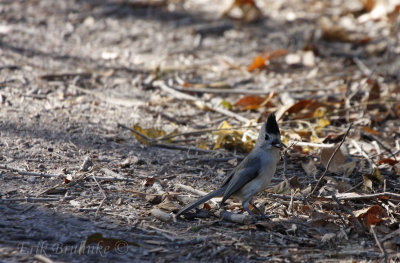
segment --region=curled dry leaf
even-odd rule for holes
[[[398,162],[399,161],[389,158],[385,158],[387,159],[383,159],[378,162],[378,164],[388,164],[392,166],[396,165]]]
[[[266,52],[266,51],[256,56],[253,60],[252,64],[248,67],[248,71],[251,72],[255,70],[256,69],[262,69],[265,67],[266,67],[268,61],[274,58],[286,55],[288,52],[288,50],[284,49],[279,49],[270,53]]]
[[[234,104],[242,111],[252,110],[256,110],[260,108],[260,107],[267,106],[267,105],[272,107],[273,106],[270,102],[269,104],[270,99],[273,97],[273,93],[272,95],[264,97],[252,95],[246,96],[242,98]]]
[[[375,167],[372,173],[363,175],[363,181],[364,191],[369,192],[371,192],[373,189],[373,185],[382,185],[384,181],[384,177],[376,167]]]
[[[372,225],[376,225],[377,224],[383,220],[383,218],[387,216],[386,211],[385,209],[378,205],[375,205],[368,207],[355,211],[354,210],[354,214],[361,223],[368,228]]]
[[[380,135],[383,133],[374,130],[367,126],[365,126],[364,128],[363,126],[363,131],[370,134],[375,135]]]

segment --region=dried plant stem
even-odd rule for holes
[[[379,240],[376,234],[375,229],[375,225],[371,225],[370,230],[370,231],[373,235],[375,239],[376,243],[382,254],[385,258],[385,262],[388,262],[388,255],[384,247]]]
[[[308,196],[309,196],[313,195],[320,183],[327,173],[328,170],[332,160],[337,152],[340,148],[344,142],[352,126],[352,124],[351,122],[345,134],[344,135],[342,140],[337,147],[329,159],[325,170],[317,182],[317,183],[314,188],[310,193]]]

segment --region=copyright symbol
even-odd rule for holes
[[[128,243],[125,241],[122,240],[118,241],[115,245],[115,249],[116,253],[121,254],[126,254],[128,250]]]

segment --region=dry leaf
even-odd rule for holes
[[[261,69],[265,67],[267,62],[272,59],[278,57],[286,55],[289,52],[285,49],[279,49],[270,53],[266,52],[264,52],[256,56],[253,60],[252,64],[248,67],[248,71],[251,72],[256,69]]]
[[[378,162],[378,164],[388,164],[392,166],[396,165],[396,164],[399,162],[395,160],[390,158],[385,158],[387,159],[383,159]]]
[[[250,95],[251,96],[245,96],[235,103],[235,106],[239,107],[242,110],[254,110],[258,109],[265,100],[263,97]]]
[[[371,179],[367,176],[365,175],[361,176],[363,177],[363,188],[364,192],[368,192],[367,193],[371,192],[373,188],[373,184]]]
[[[362,224],[368,228],[372,225],[374,225],[382,221],[384,217],[387,217],[385,209],[378,205],[372,205],[374,206],[366,207],[366,208],[355,211],[354,210],[354,214]]]
[[[370,134],[375,135],[380,135],[383,133],[374,130],[367,126],[365,126],[364,128],[363,126],[363,131]]]
[[[132,128],[136,131],[152,139],[155,139],[166,135],[166,133],[165,131],[153,128],[145,129],[141,127],[138,125],[134,125]],[[148,141],[141,136],[133,132],[131,133],[136,137],[138,141],[144,144],[148,144]]]
[[[380,86],[378,82],[377,81],[373,81],[373,84],[371,88],[369,93],[367,109],[368,111],[372,111],[376,109],[379,109],[379,102],[376,101],[379,100],[380,96]]]
[[[345,156],[344,155],[340,148],[336,153],[332,159],[328,170],[335,173],[339,173],[343,172],[343,168],[342,167],[346,162]],[[329,160],[336,148],[336,146],[333,146],[335,147],[321,149],[321,154],[320,159],[321,157],[321,162],[324,166],[326,169]]]
[[[267,56],[257,55],[253,60],[252,64],[248,67],[248,71],[251,72],[256,69],[261,69],[265,67],[266,66],[265,64],[268,60],[269,57]]]
[[[232,126],[226,121],[224,121],[220,127],[221,130],[214,132],[213,134],[217,135],[216,144],[215,142],[214,149],[219,149],[224,148],[230,150],[237,150],[243,152],[250,152],[253,148],[253,141],[247,136],[246,135],[244,139],[243,137],[243,133],[238,131],[232,130]]]

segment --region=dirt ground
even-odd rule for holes
[[[398,42],[398,31],[387,22],[372,20],[355,29],[356,33],[372,38],[337,42],[321,36],[319,20],[322,16],[333,17],[353,9],[356,1],[258,1],[263,16],[253,24],[221,15],[231,2],[202,0],[179,1],[75,0],[68,1],[38,0],[1,0],[0,5],[0,232],[0,262],[266,262],[400,262],[399,198],[393,195],[390,200],[364,199],[344,204],[354,210],[375,205],[383,206],[389,213],[383,226],[377,225],[378,238],[384,246],[384,254],[371,231],[359,231],[343,207],[331,201],[320,200],[318,205],[297,198],[294,206],[303,208],[293,212],[291,194],[262,194],[255,200],[273,217],[257,224],[240,224],[221,219],[203,209],[192,218],[188,217],[175,222],[168,217],[165,221],[153,214],[156,208],[171,214],[197,196],[178,185],[183,185],[208,192],[213,190],[223,181],[224,175],[246,154],[234,150],[212,149],[212,131],[178,137],[171,145],[146,145],[139,142],[127,128],[136,124],[143,128],[154,128],[182,133],[218,127],[225,120],[237,127],[244,124],[241,118],[264,121],[266,117],[265,110],[231,111],[232,115],[209,110],[224,101],[232,104],[248,92],[264,94],[276,92],[275,100],[298,102],[306,99],[330,101],[344,93],[339,87],[361,85],[360,76],[378,74],[384,80],[380,91],[390,97],[389,106],[399,102],[400,46]],[[381,153],[380,157],[398,159],[400,134],[399,108],[394,105],[393,111],[378,123],[356,114],[353,135],[367,124],[379,132],[371,135],[394,151]],[[246,68],[259,53],[281,49],[289,50],[293,55],[271,60],[267,68],[256,73],[249,72]],[[287,178],[298,177],[302,189],[316,185],[316,180],[304,171],[298,157],[291,155],[287,161]],[[400,185],[399,176],[391,166],[383,164],[379,169],[386,179],[385,189],[377,187],[372,194],[384,191],[399,194]],[[354,146],[349,146],[352,157],[359,161],[352,177],[343,180],[360,189],[368,166],[362,154],[355,153]],[[333,120],[327,133],[338,134],[346,130],[344,120]],[[332,210],[331,214],[318,213],[325,218],[313,217],[303,209],[312,206],[319,211]],[[281,183],[284,166],[281,161],[272,184]],[[199,92],[167,89],[176,86],[184,87],[188,83]],[[279,123],[287,136],[291,130],[290,121],[286,120]],[[244,213],[239,206],[230,205],[229,209],[238,214]],[[342,175],[329,173],[330,177],[342,180]],[[319,177],[324,170],[323,165],[317,165]],[[199,141],[208,146],[206,150],[199,149]],[[199,102],[206,102],[208,107],[196,107]],[[374,163],[378,160],[376,155],[371,154]]]

